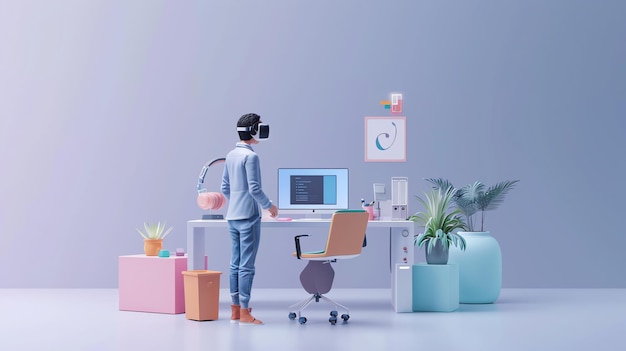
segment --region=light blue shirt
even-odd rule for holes
[[[250,145],[242,142],[238,142],[235,148],[227,154],[226,158],[221,187],[221,191],[228,200],[228,207],[226,217],[227,220],[235,220],[248,219],[261,216],[259,205],[264,209],[269,209],[271,206],[271,202],[262,189],[259,157],[254,151]]]

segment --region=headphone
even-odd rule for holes
[[[226,198],[222,193],[218,192],[208,192],[207,188],[202,188],[203,182],[209,167],[216,163],[221,163],[225,162],[225,158],[218,158],[208,162],[204,167],[203,167],[199,176],[197,187],[198,195],[197,199],[197,203],[200,208],[204,210],[218,210],[223,207],[226,202]]]
[[[247,133],[253,138],[258,141],[259,140],[264,140],[269,138],[269,125],[264,123],[256,122],[252,126],[244,127],[237,127],[237,131],[241,136],[242,132]]]

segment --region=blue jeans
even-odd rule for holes
[[[230,292],[233,305],[241,305],[242,308],[248,308],[250,297],[252,284],[255,273],[255,261],[260,241],[261,221],[261,217],[254,217],[254,218],[242,220],[229,220],[228,224],[231,241],[230,284]]]

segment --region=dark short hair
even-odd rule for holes
[[[237,123],[237,127],[247,127],[252,126],[260,121],[260,116],[257,114],[253,113],[249,113],[241,116]],[[238,131],[239,136],[241,141],[242,140],[248,140],[252,139],[252,135],[248,132]]]

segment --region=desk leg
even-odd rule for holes
[[[187,232],[187,240],[188,270],[200,270],[204,269],[205,245],[205,227],[197,227],[189,226]]]

